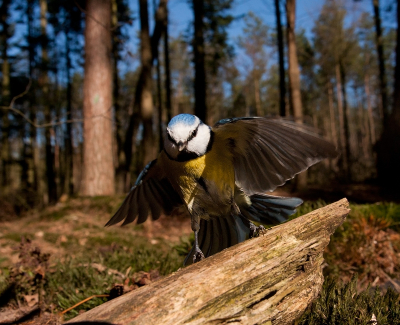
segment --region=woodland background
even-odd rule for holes
[[[344,184],[366,182],[388,186],[396,184],[400,179],[397,169],[400,164],[399,134],[400,130],[400,65],[396,54],[398,41],[397,24],[399,14],[395,0],[351,1],[328,0],[314,9],[320,11],[300,18],[313,20],[310,30],[296,29],[296,1],[259,1],[260,10],[234,16],[235,6],[243,5],[240,1],[222,0],[178,1],[178,6],[186,5],[193,15],[177,26],[172,22],[174,2],[161,1],[91,0],[85,1],[5,0],[1,3],[0,50],[1,54],[0,133],[1,148],[0,181],[1,196],[9,208],[16,210],[56,203],[59,199],[79,194],[93,196],[127,192],[142,167],[155,157],[162,145],[165,127],[171,117],[182,112],[194,113],[210,125],[222,118],[253,115],[288,116],[322,130],[325,137],[338,146],[341,156],[313,172],[301,175],[295,186],[300,189],[310,184]],[[269,25],[262,12],[275,15],[275,24]],[[244,26],[235,36],[228,32],[236,25]],[[308,2],[302,1],[298,5],[306,7]],[[169,34],[171,23],[175,36]]]
[[[345,195],[349,198],[352,210],[346,222],[335,232],[325,253],[324,275],[328,277],[320,296],[298,324],[369,324],[373,313],[381,325],[400,323],[400,189],[400,34],[398,28],[400,9],[396,0],[169,0],[1,0],[0,5],[0,63],[1,67],[0,120],[0,322],[19,313],[25,320],[41,314],[32,324],[60,324],[59,311],[68,319],[103,302],[116,294],[137,289],[177,270],[193,244],[189,220],[175,216],[126,227],[103,228],[146,163],[155,158],[162,146],[165,128],[171,117],[179,113],[194,113],[211,126],[221,118],[247,116],[284,116],[315,127],[340,150],[340,157],[316,165],[276,194],[299,196],[307,201],[297,209],[297,217]],[[75,308],[70,307],[93,295],[100,295]]]

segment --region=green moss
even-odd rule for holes
[[[15,233],[11,232],[12,233],[8,233],[4,234],[2,238],[4,239],[8,239],[16,242],[20,242],[22,237],[29,238],[31,237],[30,234],[18,232],[19,233]]]

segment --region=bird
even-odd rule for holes
[[[195,239],[193,247],[185,259],[184,265],[192,264],[256,235],[265,229],[262,225],[274,225],[286,221],[288,216],[292,215],[303,202],[300,198],[274,196],[266,193],[272,191],[316,163],[326,158],[335,158],[338,154],[335,146],[321,137],[310,128],[302,124],[280,118],[264,117],[244,117],[222,119],[211,127],[192,114],[179,114],[171,119],[167,126],[164,146],[157,158],[146,165],[120,207],[105,226],[110,226],[123,221],[122,226],[137,220],[137,224],[145,222],[150,215],[154,221],[162,215],[171,215],[181,212],[190,217]]]

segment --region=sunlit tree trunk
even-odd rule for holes
[[[194,20],[194,31],[193,50],[194,54],[195,74],[194,88],[195,98],[195,115],[199,117],[202,121],[207,122],[206,89],[205,59],[205,51],[203,29],[204,31],[204,0],[193,0]]]
[[[88,0],[86,7],[87,13],[86,17],[85,40],[85,70],[83,91],[84,91],[83,109],[84,117],[84,130],[83,175],[82,194],[90,196],[114,194],[114,167],[113,163],[111,109],[112,105],[112,91],[111,46],[111,0]]]
[[[281,20],[281,14],[279,0],[275,0],[276,19],[277,29],[278,50],[279,60],[279,78],[280,78],[279,82],[280,88],[280,107],[279,112],[280,116],[286,116],[286,87],[285,78],[284,55],[284,47],[282,27]]]
[[[301,99],[300,84],[300,74],[297,53],[295,38],[295,0],[287,0],[286,3],[287,25],[287,41],[288,47],[289,77],[290,102],[292,107],[295,120],[298,123],[303,123],[303,112]],[[302,189],[306,187],[307,183],[307,173],[303,172],[297,176],[297,181],[296,185],[297,189]]]

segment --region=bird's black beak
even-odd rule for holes
[[[180,152],[186,148],[186,142],[179,141],[177,144],[179,152]]]

